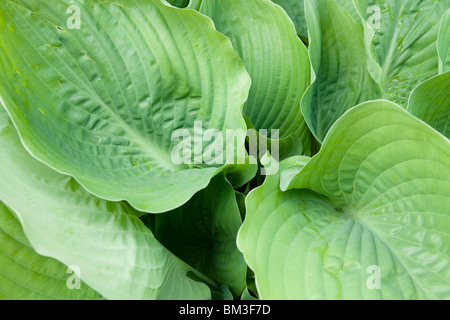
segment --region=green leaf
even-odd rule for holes
[[[40,255],[32,248],[25,235],[19,222],[13,213],[0,201],[0,241],[2,245],[0,251],[0,300],[7,300],[15,299],[24,300],[44,300],[53,299],[60,300],[64,299],[73,300],[92,300],[103,299],[100,295],[89,287],[84,283],[80,282],[78,288],[70,286],[71,290],[67,284],[71,284],[71,279],[72,271],[57,260]]]
[[[127,200],[133,207],[146,212],[164,212],[182,205],[198,191],[206,187],[212,177],[222,170],[221,164],[213,165],[175,163],[171,153],[180,142],[172,140],[172,134],[179,129],[187,130],[191,137],[191,153],[198,155],[195,145],[195,122],[199,120],[201,129],[218,129],[224,137],[226,129],[245,130],[245,123],[240,112],[248,94],[250,80],[242,62],[234,51],[228,39],[215,30],[211,20],[195,11],[171,7],[158,0],[139,1],[131,0],[64,0],[53,3],[42,0],[8,0],[0,3],[0,58],[3,62],[0,95],[27,149],[37,158],[60,172],[71,175],[93,194],[108,200]],[[80,29],[70,29],[74,18],[66,12],[72,4],[80,9]],[[218,141],[202,143],[201,152]],[[4,100],[5,94],[11,95],[11,104]]]
[[[308,35],[307,26],[306,20],[304,0],[271,0],[283,8],[289,16],[293,22],[296,28],[298,35],[307,42]],[[348,0],[333,0],[337,3],[343,8],[349,12],[355,19],[359,17],[358,13],[352,2]]]
[[[188,7],[190,9],[192,9],[198,11],[200,8],[202,1],[203,0],[190,0]]]
[[[411,113],[429,124],[448,138],[450,138],[450,70],[448,72],[438,75],[420,84],[412,93],[410,97],[407,110]]]
[[[225,285],[221,285],[220,289],[222,290],[222,300],[234,300],[234,298],[231,292],[229,287]]]
[[[385,98],[395,102],[406,108],[408,98],[412,90],[421,82],[438,74],[438,62],[436,46],[441,18],[450,5],[448,0],[398,0],[394,1],[384,0],[353,0],[364,22],[366,47],[372,58],[369,63],[373,77],[383,88]],[[378,8],[377,11],[367,10],[370,8]]]
[[[212,280],[221,285],[227,285],[236,296],[241,293],[246,283],[247,266],[242,255],[236,247],[236,238],[238,230],[242,223],[241,217],[234,190],[222,174],[213,179],[208,187],[195,195],[188,203],[173,211],[156,216],[155,236],[162,244],[181,259]]]
[[[300,156],[295,156],[285,160],[280,163],[280,172],[279,176],[280,184],[280,188],[283,190],[287,188],[294,177],[298,175],[304,167],[312,158]]]
[[[359,22],[360,21],[360,17],[359,13],[354,4],[353,1],[343,0],[334,0],[337,4],[348,12],[352,17],[355,22]]]
[[[310,39],[309,53],[314,72],[313,79],[313,84],[309,87],[302,100],[302,111],[310,129],[317,139],[322,142],[328,131],[333,124],[345,111],[361,102],[379,97],[379,88],[372,79],[367,69],[368,57],[364,48],[364,34],[362,26],[356,22],[348,12],[332,0],[305,0],[305,7]]]
[[[284,9],[291,19],[295,26],[297,34],[303,37],[303,38],[307,38],[308,35],[305,15],[304,8],[304,0],[273,0],[273,2],[279,5]]]
[[[235,196],[238,207],[241,217],[241,223],[245,218],[245,198],[246,198],[245,194],[242,193],[238,191],[235,191]]]
[[[241,300],[246,301],[258,301],[258,299],[253,296],[250,292],[248,288],[249,287],[245,287],[244,291],[243,291],[241,296]]]
[[[310,69],[307,51],[302,41],[298,38],[293,24],[283,9],[269,0],[250,0],[246,1],[224,0],[219,1],[211,0],[204,0],[199,11],[212,18],[217,29],[231,39],[234,48],[241,57],[252,80],[252,84],[248,99],[244,106],[244,115],[248,116],[257,131],[267,130],[267,134],[261,134],[267,137],[276,140],[280,139],[280,151],[286,150],[285,144],[290,145],[298,153],[309,153],[310,145],[310,133],[304,120],[300,108],[300,101],[303,94],[310,82]],[[304,148],[300,148],[292,141],[292,137],[299,138]],[[272,137],[272,129],[279,130],[279,137]],[[288,154],[288,150],[283,151]]]
[[[190,0],[165,0],[169,3],[176,7],[183,8],[187,7],[189,4]]]
[[[107,299],[210,299],[210,291],[206,285],[190,279],[187,274],[197,272],[177,258],[161,245],[137,217],[137,213],[122,202],[108,202],[94,197],[88,193],[70,177],[58,173],[32,158],[22,146],[12,124],[7,124],[7,114],[0,108],[0,142],[4,151],[0,154],[0,201],[4,202],[18,216],[25,234],[38,254],[54,258],[69,266],[79,266],[83,281]],[[53,290],[59,290],[55,284]]]
[[[437,46],[439,58],[439,69],[440,73],[447,72],[445,71],[450,71],[450,52],[449,54],[450,46],[450,10],[447,10],[442,19],[441,25],[439,33]]]
[[[424,123],[391,102],[380,100],[362,104],[350,110],[339,119],[329,132],[320,152],[305,165],[296,177],[292,178],[286,191],[282,192],[279,186],[279,176],[268,177],[264,185],[250,193],[246,201],[247,217],[238,235],[238,245],[255,274],[259,294],[262,299],[450,299],[450,212],[450,141]]]

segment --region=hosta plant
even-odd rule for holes
[[[450,299],[450,3],[446,0],[169,0],[7,0],[0,2],[0,244],[0,299]]]

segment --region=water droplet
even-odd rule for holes
[[[411,218],[410,214],[406,214],[403,218],[402,220],[402,224],[406,225],[404,226],[409,226],[411,222]]]
[[[392,229],[390,233],[391,236],[395,236],[399,234],[402,231],[403,227],[399,227]]]

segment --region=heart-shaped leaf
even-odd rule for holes
[[[262,299],[450,299],[450,293],[450,179],[450,141],[430,127],[391,102],[381,100],[362,104],[350,110],[340,118],[330,131],[320,152],[306,164],[300,163],[299,173],[284,181],[284,192],[279,188],[280,176],[268,177],[264,185],[250,193],[246,200],[247,217],[238,235],[238,245],[255,274],[259,294]],[[288,168],[295,168],[295,162],[289,164]]]
[[[228,39],[215,30],[211,20],[195,11],[175,8],[156,0],[141,1],[129,0],[65,0],[54,2],[30,0],[9,0],[0,2],[0,58],[3,62],[0,95],[27,149],[37,158],[59,171],[71,175],[93,194],[108,200],[126,200],[139,210],[151,212],[168,211],[184,203],[194,194],[207,186],[211,178],[223,169],[224,162],[212,165],[191,158],[191,154],[202,152],[217,141],[200,143],[194,130],[196,126],[203,130],[215,129],[225,138],[227,129],[246,131],[241,111],[248,94],[250,79]],[[174,161],[172,152],[178,144],[178,139],[187,135],[191,140],[187,163]],[[11,104],[4,99],[5,94],[11,95]],[[233,141],[227,148],[235,148]]]

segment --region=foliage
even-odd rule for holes
[[[446,0],[114,0],[7,0],[0,2],[0,160],[0,299],[450,299],[450,3]]]

